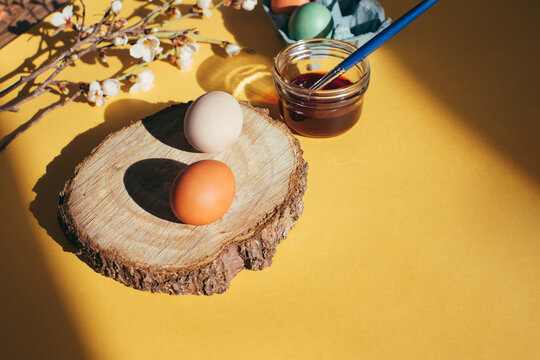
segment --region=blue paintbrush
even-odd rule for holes
[[[439,0],[424,0],[389,26],[366,43],[315,83],[309,88],[312,90],[316,90],[320,89],[333,80],[344,73],[366,57],[399,32]]]

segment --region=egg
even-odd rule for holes
[[[290,14],[291,13],[298,7],[309,2],[309,0],[272,0],[271,3],[271,8],[272,12],[277,13],[286,13]]]
[[[183,169],[175,178],[171,186],[169,196],[170,205],[173,212],[178,219],[186,224],[197,225],[204,225],[209,224],[219,219],[227,212],[233,201],[235,194],[235,180],[234,175],[230,168],[222,162],[215,160],[201,160],[190,165]]]
[[[307,3],[297,8],[290,17],[288,24],[288,33],[290,38],[294,40],[300,40],[320,37],[325,38],[330,38],[333,33],[333,21],[331,13],[325,6],[319,3]]]
[[[239,136],[241,132],[243,124],[243,113],[239,103],[232,95],[222,91],[213,91],[205,94],[196,99],[190,106],[187,111],[184,120],[184,133],[189,143],[196,149],[202,152],[209,153],[222,151],[234,143]]]

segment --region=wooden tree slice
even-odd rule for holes
[[[197,152],[187,142],[183,133],[183,119],[189,104],[174,105],[108,136],[76,169],[72,178],[67,181],[59,199],[59,222],[68,239],[76,246],[78,255],[96,271],[137,289],[175,294],[211,294],[224,292],[235,275],[244,268],[258,270],[270,265],[278,243],[287,236],[303,209],[302,197],[306,187],[307,167],[298,141],[283,123],[271,119],[266,112],[242,102],[244,121],[243,132],[234,145],[222,152],[211,154]],[[184,167],[201,159],[215,159],[226,163],[234,173],[236,181],[236,193],[233,203],[225,215],[214,223],[202,226],[187,225],[176,219],[170,209],[168,199],[169,188],[175,176]]]

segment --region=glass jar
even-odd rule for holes
[[[278,102],[281,114],[287,125],[293,130],[299,134],[310,137],[330,137],[342,134],[354,126],[361,114],[364,94],[369,84],[370,74],[369,61],[365,59],[349,70],[335,81],[343,80],[336,88],[313,91],[296,85],[307,74],[316,73],[320,77],[328,72],[356,50],[353,45],[338,40],[317,38],[295,42],[280,52],[275,58],[273,72],[273,76],[278,95]]]

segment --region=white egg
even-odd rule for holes
[[[210,153],[222,151],[234,143],[239,136],[241,132],[243,124],[243,113],[240,105],[236,99],[231,95],[222,91],[212,91],[201,96],[194,101],[187,110],[184,121],[184,133],[189,143],[196,149],[202,152]]]

